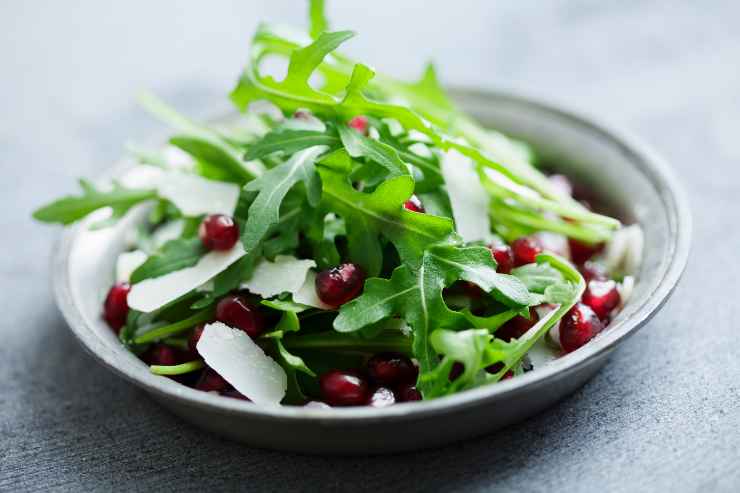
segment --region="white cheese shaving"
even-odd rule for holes
[[[152,189],[157,187],[165,173],[161,168],[155,166],[143,164],[140,164],[125,172],[125,173],[118,181],[119,184],[125,188],[144,189]]]
[[[567,259],[570,259],[570,250],[567,236],[547,231],[543,231],[535,234],[536,238],[538,239],[544,250],[552,252]]]
[[[158,248],[171,240],[179,238],[183,232],[185,224],[184,220],[180,219],[176,219],[165,223],[158,227],[152,234],[152,242],[154,247]]]
[[[616,231],[605,247],[604,253],[601,256],[601,260],[609,272],[621,271],[625,274],[632,275],[636,275],[640,267],[642,259],[644,244],[644,235],[642,230],[639,225],[634,224],[622,228]]]
[[[481,183],[472,161],[455,150],[446,152],[441,162],[441,169],[447,188],[457,231],[466,243],[485,239],[490,230],[489,205],[489,197]]]
[[[135,270],[147,260],[148,256],[146,253],[140,250],[135,250],[130,252],[124,252],[118,255],[116,266],[116,276],[117,282],[128,282],[132,273]]]
[[[224,270],[246,253],[241,242],[237,242],[233,248],[226,252],[212,251],[203,256],[194,266],[169,273],[162,276],[145,280],[133,285],[128,295],[128,303],[131,308],[144,312],[150,312],[157,309],[202,285]]]
[[[625,276],[622,281],[622,282],[617,284],[617,289],[619,293],[620,297],[620,306],[624,306],[628,302],[632,295],[634,288],[635,282],[635,278],[632,276]]]
[[[220,322],[206,325],[196,347],[198,352],[203,358],[207,365],[219,374],[237,390],[256,404],[270,406],[279,405],[285,395],[287,387],[287,375],[280,365],[268,356],[264,352],[244,331],[232,328]]]
[[[537,192],[525,186],[518,184],[503,174],[491,168],[486,167],[484,170],[485,176],[495,184],[501,187],[509,190],[518,195],[533,198],[539,198],[540,196]]]
[[[192,171],[194,167],[195,163],[192,157],[180,148],[173,146],[167,146],[163,152],[164,158],[169,168],[174,170],[187,171]]]
[[[184,215],[192,217],[207,214],[219,214],[233,215],[240,192],[239,185],[206,179],[199,176],[176,172],[169,172],[163,177],[158,186],[158,192],[161,197],[171,201]]]
[[[249,280],[241,284],[241,289],[246,289],[265,298],[270,298],[285,292],[295,293],[304,285],[308,272],[312,267],[316,267],[316,263],[312,260],[300,260],[295,257],[281,255],[276,257],[274,262],[263,260],[256,266],[252,276]]]
[[[316,292],[315,285],[316,274],[314,270],[309,270],[306,276],[306,278],[303,284],[293,295],[293,301],[305,305],[326,310],[332,308],[320,300]]]

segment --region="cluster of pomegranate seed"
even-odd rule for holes
[[[358,406],[385,407],[395,403],[421,400],[421,394],[415,386],[418,375],[418,369],[409,358],[401,354],[388,352],[377,354],[368,360],[365,371],[355,370],[331,370],[320,377],[320,387],[323,403],[332,406]],[[311,401],[307,404],[317,408],[316,401]]]
[[[604,243],[590,244],[570,238],[569,237],[568,241],[571,258],[578,266],[589,260],[603,249],[605,245]]]
[[[198,231],[199,237],[202,243],[207,250],[225,251],[230,249],[235,245],[239,238],[239,227],[231,216],[220,214],[214,214],[205,217],[201,223]]]
[[[588,305],[579,302],[570,309],[560,321],[560,342],[561,346],[565,352],[571,352],[579,348],[592,339],[604,329],[604,325],[597,315]]]
[[[406,201],[403,205],[404,208],[408,210],[413,212],[424,213],[425,210],[421,202],[416,195],[412,195],[410,199]]]
[[[348,126],[363,135],[367,135],[369,128],[369,122],[366,116],[362,115],[359,115],[354,117],[348,122]]]
[[[332,268],[319,272],[316,277],[315,282],[316,293],[321,301],[326,304],[333,307],[338,307],[358,296],[362,290],[365,278],[365,273],[358,265],[351,263],[344,263]]]

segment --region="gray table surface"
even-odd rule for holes
[[[426,58],[437,59],[445,82],[492,88],[508,88],[556,101],[627,127],[658,148],[674,166],[691,196],[695,222],[693,253],[681,286],[659,315],[617,351],[606,368],[579,392],[533,419],[488,436],[439,449],[391,457],[357,458],[307,457],[253,449],[205,434],[174,418],[136,389],[95,364],[74,341],[52,300],[47,259],[59,230],[30,222],[30,211],[44,201],[75,189],[74,177],[95,174],[119,157],[125,142],[145,139],[160,126],[135,106],[133,96],[142,88],[151,89],[193,115],[208,115],[225,106],[223,97],[244,61],[250,32],[261,18],[303,23],[303,2],[153,2],[137,0],[125,2],[0,2],[0,224],[3,237],[0,260],[0,490],[168,490],[233,489],[298,491],[367,490],[635,491],[639,490],[734,491],[740,489],[740,370],[736,318],[730,313],[740,284],[738,214],[740,147],[740,33],[737,29],[740,6],[733,1],[573,1],[441,2],[415,1],[333,2],[334,26],[354,28],[361,33],[348,50],[384,70],[412,77]]]

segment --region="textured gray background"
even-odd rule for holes
[[[410,77],[418,72],[424,58],[435,57],[447,83],[510,88],[560,102],[629,128],[659,149],[674,166],[690,194],[695,218],[694,251],[681,286],[661,313],[613,356],[608,366],[582,390],[540,416],[492,435],[441,449],[393,457],[359,458],[304,457],[252,449],[203,434],[169,415],[136,389],[96,365],[72,338],[51,299],[47,261],[57,230],[30,222],[31,208],[75,187],[74,177],[95,174],[121,155],[124,141],[142,139],[161,128],[131,102],[138,89],[150,88],[193,115],[207,115],[219,108],[243,61],[250,33],[259,19],[303,22],[303,2],[156,2],[139,0],[123,2],[0,2],[0,224],[3,235],[0,264],[0,490],[94,489],[179,490],[210,488],[264,490],[369,490],[634,491],[638,490],[731,491],[740,489],[740,405],[737,318],[731,314],[738,288],[738,166],[740,159],[740,32],[737,28],[740,6],[734,1],[565,1],[449,2],[411,1],[333,2],[333,25],[360,31],[348,50],[384,70]]]

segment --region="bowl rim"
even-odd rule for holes
[[[685,268],[689,254],[692,224],[687,197],[667,162],[650,147],[631,134],[583,113],[564,109],[557,105],[511,91],[491,90],[457,87],[450,91],[453,98],[498,100],[548,113],[572,126],[596,135],[619,148],[649,180],[659,193],[667,214],[670,228],[666,248],[667,266],[650,294],[637,303],[630,316],[615,320],[601,335],[580,349],[559,358],[538,370],[490,385],[483,386],[428,401],[401,403],[381,409],[366,407],[332,408],[308,408],[297,406],[264,407],[195,390],[154,374],[143,374],[131,365],[124,365],[116,355],[119,351],[128,351],[122,346],[113,348],[104,344],[87,325],[79,309],[74,302],[70,286],[68,264],[72,245],[79,232],[80,225],[68,228],[61,234],[52,257],[53,289],[57,304],[70,328],[87,352],[111,371],[160,398],[173,399],[187,405],[219,413],[271,421],[309,422],[325,426],[398,420],[421,419],[484,405],[544,385],[561,375],[575,372],[616,347],[622,340],[633,334],[659,310],[674,290]],[[131,164],[123,162],[107,171],[103,176],[114,176]],[[632,299],[626,306],[636,302]]]

